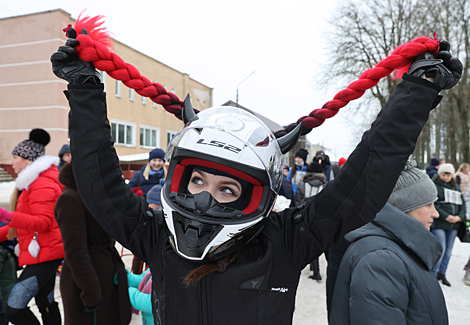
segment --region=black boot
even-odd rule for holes
[[[443,274],[439,272],[437,274],[437,280],[441,280],[443,284],[450,287],[451,285],[450,283],[446,278],[445,274]]]
[[[20,310],[8,307],[7,306],[6,315],[8,319],[12,324],[23,325],[40,325],[40,322],[38,320],[28,307]]]
[[[60,309],[59,311],[58,303],[54,301],[53,303],[52,303],[48,306],[40,309],[41,314],[43,322],[44,325],[61,325],[61,318]]]

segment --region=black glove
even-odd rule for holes
[[[75,39],[76,32],[71,28],[67,33],[70,37],[66,42],[65,46],[60,46],[57,52],[56,52],[51,56],[52,68],[54,74],[58,77],[67,81],[71,84],[100,84],[100,74],[95,69],[93,63],[80,60],[75,53],[75,47],[79,45],[79,41]],[[87,30],[82,29],[81,34],[87,34]]]
[[[410,67],[409,70],[409,74],[420,77],[424,72],[427,77],[434,77],[434,83],[438,85],[443,89],[449,89],[455,86],[460,80],[463,68],[461,61],[457,58],[453,58],[449,51],[450,47],[450,43],[445,40],[441,40],[440,45],[440,51],[436,59],[431,53],[426,52],[417,57]]]

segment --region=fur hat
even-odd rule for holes
[[[153,186],[147,193],[146,199],[148,203],[152,203],[156,204],[161,205],[161,195],[162,185],[158,184],[158,185]]]
[[[308,151],[305,149],[302,148],[300,149],[296,152],[294,157],[298,157],[302,159],[303,159],[304,162],[306,162],[308,154]]]
[[[405,213],[429,204],[437,200],[437,189],[433,182],[426,173],[416,167],[416,162],[412,161],[408,161],[405,166],[404,170],[402,171],[390,196],[388,202]]]
[[[50,141],[50,137],[49,133],[42,129],[33,129],[29,134],[29,139],[22,141],[15,146],[12,152],[12,154],[23,158],[29,160],[33,161],[39,157],[43,156],[45,153],[45,147]]]
[[[318,162],[314,161],[312,161],[308,166],[306,170],[309,173],[323,173],[323,168]]]
[[[159,148],[154,148],[149,154],[149,161],[150,161],[157,158],[162,160],[165,161],[164,156],[165,158],[165,151]]]
[[[440,175],[442,173],[448,173],[452,175],[456,174],[455,173],[455,169],[453,165],[449,163],[445,163],[439,166],[437,174]]]

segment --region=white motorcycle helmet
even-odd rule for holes
[[[168,175],[163,188],[161,198],[164,217],[169,233],[169,241],[175,251],[184,258],[195,261],[210,261],[219,259],[237,250],[255,237],[262,229],[264,225],[263,219],[269,216],[282,181],[282,170],[281,157],[295,145],[301,133],[301,124],[280,139],[276,139],[263,122],[249,112],[230,106],[209,108],[195,115],[187,95],[182,113],[185,127],[173,137],[167,149],[166,158],[169,163]],[[232,203],[220,203],[214,199],[210,193],[205,191],[197,194],[192,194],[187,190],[193,169],[233,178],[241,184],[242,188],[240,197]]]

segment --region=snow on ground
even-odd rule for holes
[[[465,285],[462,281],[464,273],[463,268],[469,259],[470,251],[470,243],[461,243],[457,237],[454,247],[447,273],[447,278],[451,282],[452,287],[441,286],[445,296],[449,317],[449,325],[455,325],[468,324],[468,319],[470,319],[470,286]],[[302,272],[297,294],[296,305],[294,316],[294,325],[323,325],[327,324],[327,320],[325,288],[325,281],[319,283],[308,278],[311,272],[307,266]],[[14,188],[14,182],[0,182],[0,202],[3,207],[7,208],[10,196]],[[122,257],[127,269],[130,269],[132,264],[132,254],[118,244],[115,245]],[[57,277],[56,283],[55,296],[60,305],[61,311],[63,312],[59,285],[60,277]],[[323,255],[320,258],[320,267],[322,276],[325,277],[326,261]],[[135,325],[142,324],[141,315],[133,315],[130,325]],[[33,300],[30,304],[32,310],[40,320],[40,315]],[[427,245],[423,244],[423,250]]]

